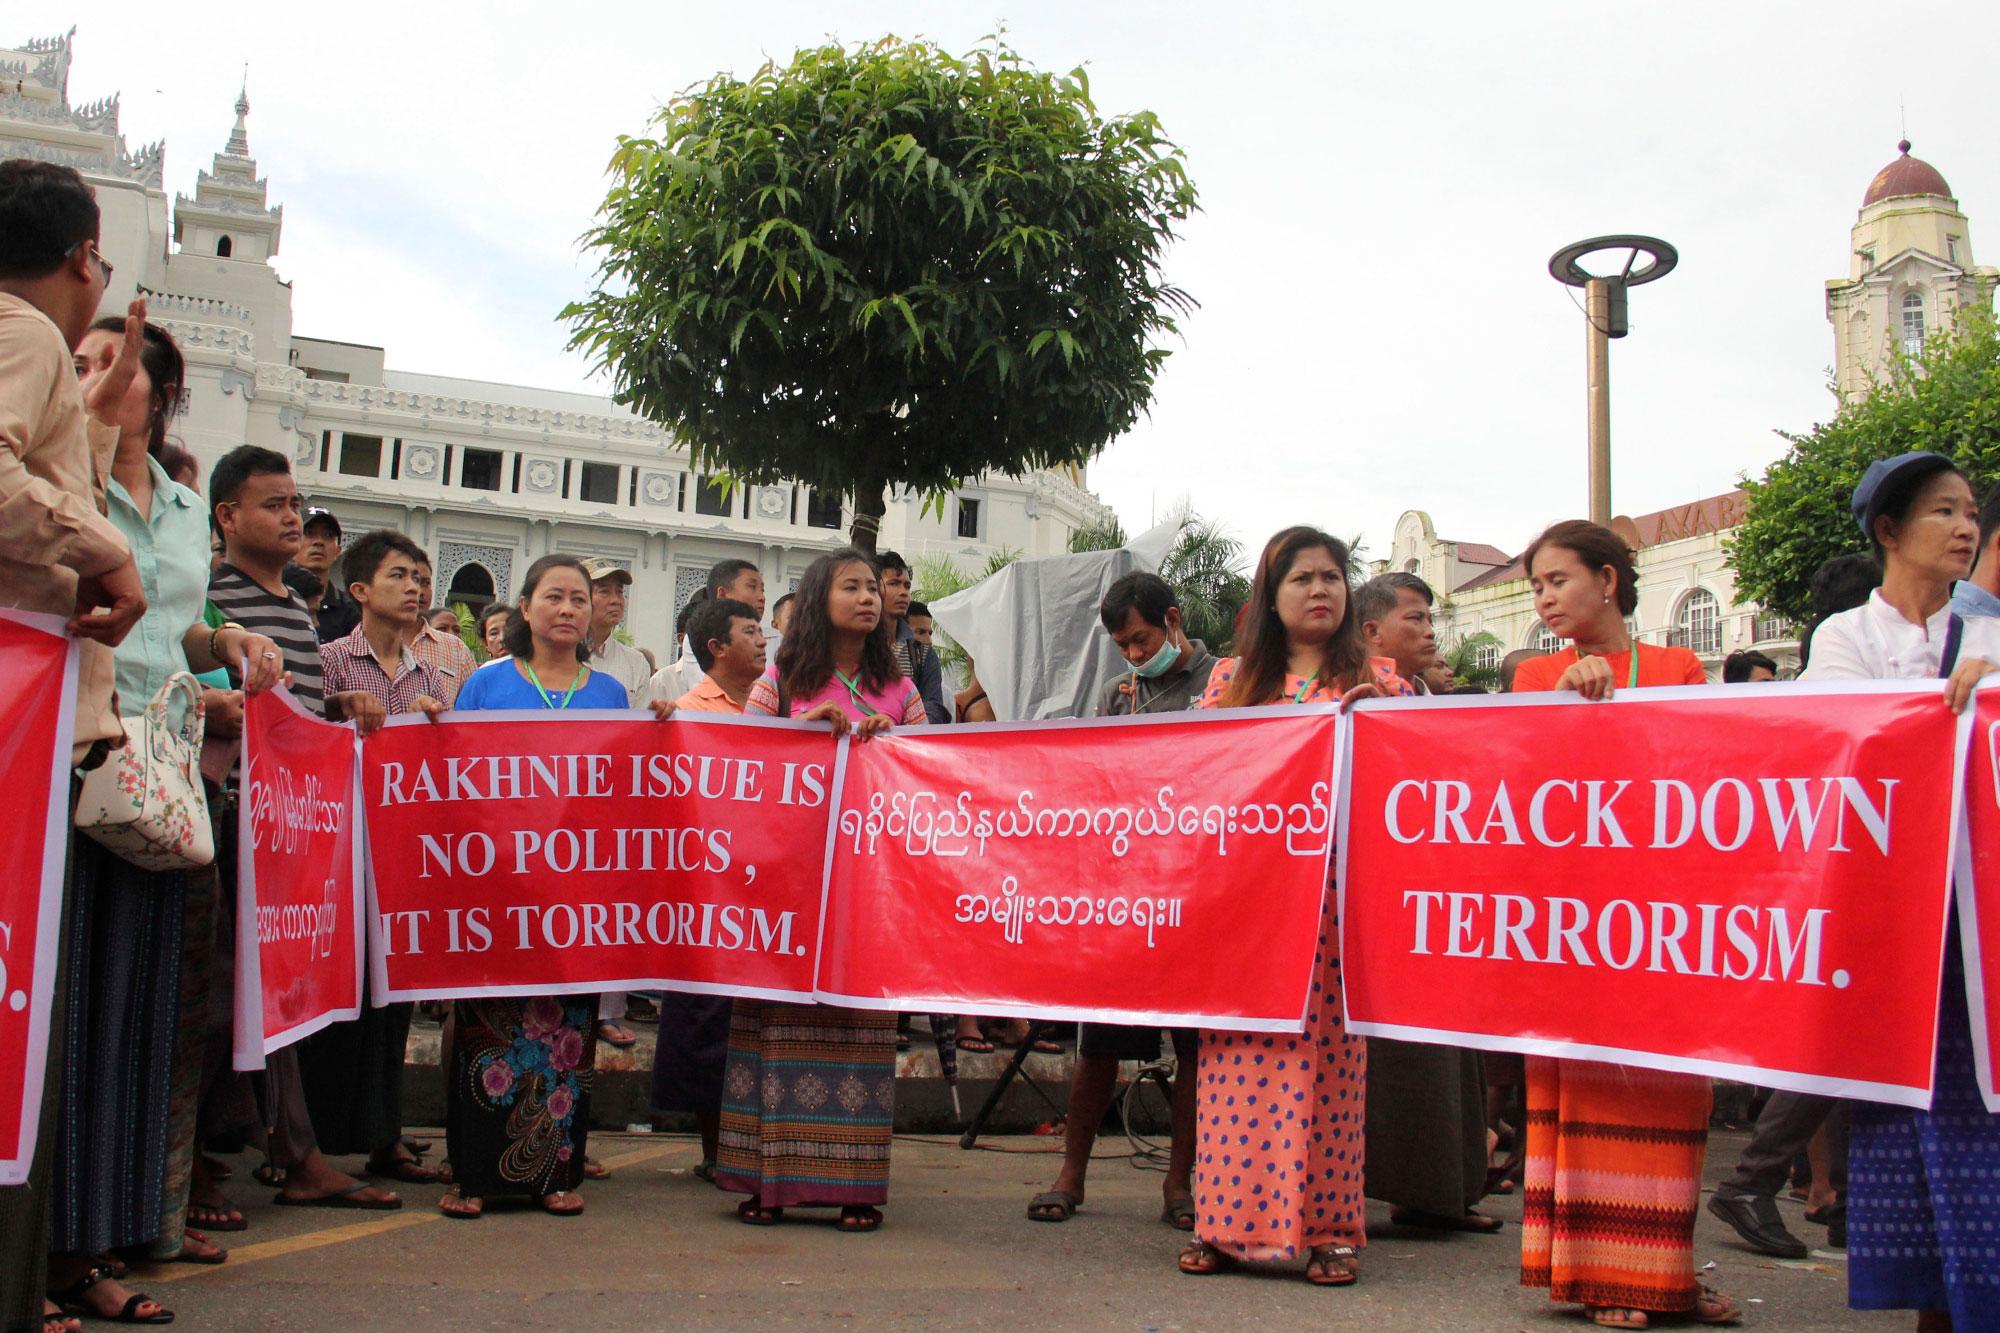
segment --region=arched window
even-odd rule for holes
[[[231,257],[233,249],[233,243],[231,237],[223,234],[217,242],[216,253],[218,257]]]
[[[1915,356],[1922,352],[1926,329],[1924,299],[1920,292],[1913,290],[1906,293],[1902,299],[1901,308],[1903,348],[1906,354]]]
[[[1538,653],[1545,654],[1556,652],[1562,648],[1562,640],[1550,629],[1546,623],[1538,620],[1528,646]]]
[[[1499,644],[1491,642],[1479,644],[1475,651],[1475,665],[1480,669],[1486,671],[1497,671],[1501,661],[1501,650]]]
[[[1673,642],[1700,655],[1717,655],[1721,648],[1720,608],[1716,597],[1705,589],[1697,588],[1683,601],[1677,619]]]
[[[475,616],[495,598],[495,586],[492,574],[479,563],[467,563],[453,575],[450,587],[441,604],[449,606],[464,605]]]

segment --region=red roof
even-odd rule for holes
[[[1686,504],[1625,519],[1614,519],[1614,526],[1622,528],[1629,521],[1637,534],[1641,549],[1739,526],[1745,515],[1747,495],[1739,489]],[[1520,557],[1509,558],[1495,548],[1466,543],[1460,547],[1462,560],[1468,548],[1497,556],[1499,567],[1486,570],[1453,588],[1456,593],[1526,577],[1527,570]],[[1473,563],[1486,563],[1483,556],[1475,558]]]
[[[1952,198],[1951,191],[1941,173],[1928,163],[1909,156],[1911,144],[1905,139],[1898,144],[1900,155],[1874,176],[1864,198],[1863,208],[1885,199],[1908,196],[1933,196]]]
[[[1463,562],[1485,565],[1503,565],[1509,562],[1510,558],[1505,552],[1496,547],[1484,543],[1468,542],[1456,543],[1458,559]]]

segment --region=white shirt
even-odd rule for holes
[[[602,648],[592,654],[589,663],[592,670],[608,675],[617,680],[626,691],[630,705],[637,707],[653,673],[651,664],[637,648],[608,638]]]
[[[675,701],[697,685],[706,675],[693,654],[684,636],[679,642],[681,652],[677,660],[651,674],[650,678],[634,697],[635,706],[647,704],[656,699]]]
[[[1918,679],[1939,677],[1951,612],[1949,605],[1941,608],[1923,625],[1915,624],[1883,599],[1878,588],[1864,605],[1822,621],[1812,636],[1809,665],[1800,679],[1807,682],[1854,679]],[[1964,618],[1959,658],[1979,657],[2000,664],[2000,619]]]

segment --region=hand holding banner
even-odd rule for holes
[[[645,715],[495,711],[455,714],[442,723],[416,717],[395,718],[363,744],[363,789],[371,852],[370,909],[377,1002],[433,997],[567,993],[654,988],[796,1000],[811,999],[824,881],[828,823],[840,749],[828,729],[689,713],[663,723]]]
[[[361,991],[361,839],[357,817],[354,731],[312,716],[282,687],[246,698],[244,762],[238,816],[238,922],[234,1068],[263,1069],[266,1056],[332,1023],[359,1016]]]
[[[1629,690],[1602,706],[1551,695],[1361,707],[1353,716],[1342,812],[1343,961],[1350,1027],[1358,1032],[1727,1076],[1772,1086],[1915,1105],[1928,1104],[1950,851],[1959,780],[1957,721],[1941,704],[1935,681],[1759,689]]]
[[[1986,1109],[2000,1114],[2000,1001],[2000,689],[1988,687],[1974,697],[1970,752],[1966,762],[1966,827],[1959,865],[1957,897],[1976,1070]]]
[[[1231,710],[1125,719],[909,730],[851,746],[835,850],[819,996],[842,1005],[1288,1032],[1301,1030],[1327,879],[1336,712],[1329,706]]]
[[[47,1062],[50,1015],[62,922],[65,866],[70,836],[69,784],[77,676],[76,645],[57,616],[0,610],[0,771],[0,789],[8,792],[13,835],[0,841],[0,1186],[25,1183],[36,1143]]]

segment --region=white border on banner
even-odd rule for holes
[[[1345,1027],[1355,1034],[1561,1058],[1591,1060],[1732,1079],[1785,1090],[1929,1108],[1936,1079],[1935,1068],[1939,1006],[1932,1005],[1930,1086],[1915,1088],[1857,1080],[1834,1079],[1790,1071],[1546,1039],[1509,1037],[1404,1026],[1348,1017]],[[1943,679],[1918,679],[1788,682],[1775,691],[1770,683],[1618,688],[1609,700],[1588,701],[1568,690],[1480,696],[1406,696],[1358,701],[1354,712],[1391,709],[1533,707],[1659,702],[1700,702],[1727,697],[1794,698],[1804,695],[1933,695],[1943,704]],[[1953,893],[1953,868],[1964,841],[1958,835],[1964,809],[1966,739],[1971,735],[1971,705],[1956,719],[1950,819],[1943,891]],[[1342,915],[1342,957],[1348,956],[1346,904],[1347,856],[1352,778],[1351,749],[1342,750],[1347,759],[1340,772],[1336,834],[1339,839],[1337,889]],[[1342,1013],[1351,1014],[1343,972]]]
[[[265,1034],[263,1027],[261,960],[257,920],[251,828],[253,803],[249,793],[256,756],[249,752],[246,730],[237,812],[237,963],[232,1068],[243,1073],[265,1069],[268,1056],[337,1023],[359,1018],[364,996],[363,921],[354,921],[357,956],[355,960],[356,1005],[333,1010],[274,1034]],[[352,840],[356,874],[349,910],[361,912],[364,894],[359,876],[361,840],[359,754],[354,754],[352,796],[357,814]],[[359,739],[354,723],[336,724],[309,711],[285,686],[277,685],[269,691],[300,717],[345,730]]]
[[[1976,1077],[1982,1100],[1988,1112],[2000,1114],[2000,1086],[1996,1086],[1989,1047],[1990,1040],[1980,940],[1975,871],[1972,855],[1968,808],[1961,808],[1955,826],[1957,850],[1953,863],[1956,872],[1954,886]],[[1982,681],[1961,718],[1962,729],[1967,733],[1967,743],[1961,747],[1961,772],[1978,757],[1971,750],[1978,745],[1975,714],[1979,695],[1990,688]],[[1996,795],[2000,795],[2000,773],[1996,773]]]
[[[0,617],[66,642],[59,686],[44,836],[40,893],[37,898],[36,945],[29,997],[24,1079],[19,1091],[21,1114],[17,1159],[0,1158],[0,1186],[25,1184],[39,1137],[50,1033],[49,1029],[63,920],[65,871],[73,835],[70,790],[79,671],[79,640],[69,635],[62,616],[0,608]]]
[[[1299,1035],[1302,1021],[1218,1015],[1056,1005],[1028,1005],[990,1002],[958,995],[901,995],[893,997],[861,997],[820,990],[814,998],[820,1003],[861,1010],[944,1013],[977,1011],[983,1016],[1069,1022],[1092,1022],[1145,1027],[1180,1027],[1213,1030]]]
[[[844,732],[839,739],[828,804],[829,814],[823,847],[819,913],[813,958],[811,1003],[818,1003],[822,994],[820,984],[825,945],[830,887],[841,812],[844,808],[846,771],[852,739]]]
[[[815,1002],[815,991],[654,977],[642,977],[564,985],[485,985],[469,987],[391,989],[387,977],[387,942],[382,934],[371,843],[366,861],[368,890],[366,907],[371,976],[376,982],[371,1001],[376,1005],[414,1001],[470,999],[498,996],[567,995],[667,989],[682,993],[808,1004]],[[662,724],[646,709],[567,709],[558,714],[545,709],[447,711],[435,721],[463,723],[510,722],[553,723],[569,720],[646,722],[657,726],[685,722],[701,725],[762,727],[830,733],[830,724],[752,714],[740,715],[677,711]],[[835,836],[848,739],[840,737],[828,795],[828,849]],[[384,727],[432,725],[432,719],[420,713],[397,715],[386,720]],[[360,750],[365,742],[357,741],[356,802],[366,828],[366,794],[361,777]],[[823,938],[829,867],[823,870],[819,932]],[[819,963],[816,939],[814,961],[815,982]]]

